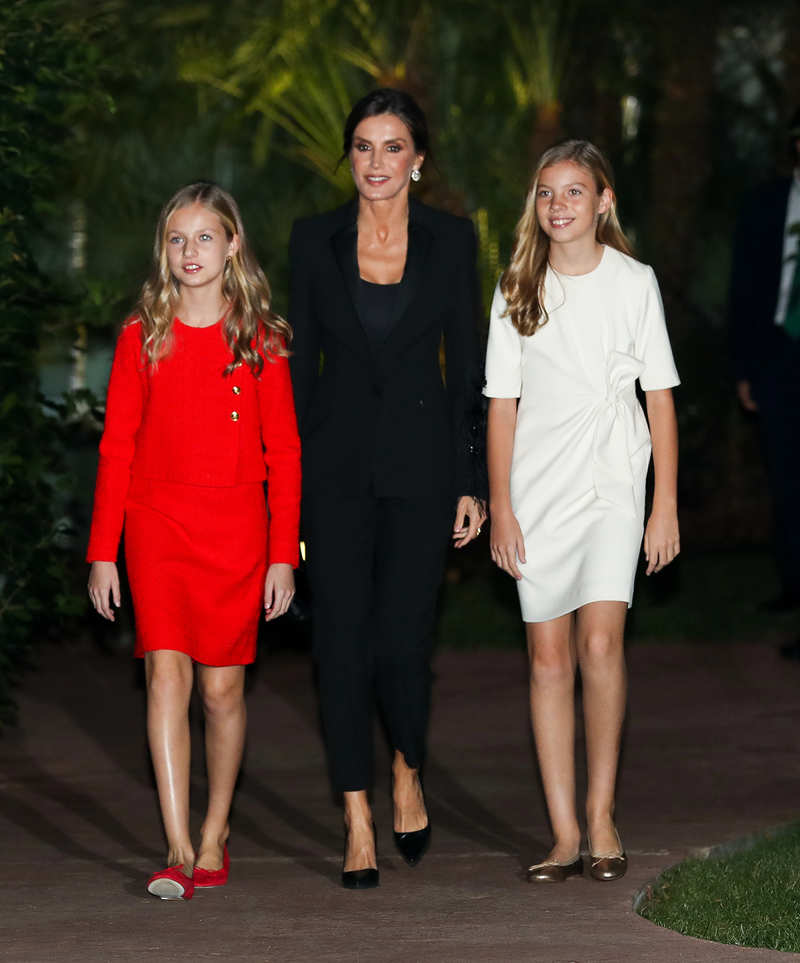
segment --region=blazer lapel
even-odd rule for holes
[[[405,282],[402,287],[397,307],[397,313],[398,323],[405,315],[418,291],[425,269],[432,240],[430,232],[422,225],[411,220],[409,226],[405,272],[404,276]]]
[[[412,206],[412,217],[409,224],[409,228],[405,275],[405,282],[400,293],[396,316],[396,322],[390,330],[383,347],[393,349],[415,330],[414,316],[409,316],[415,301],[419,294],[429,270],[429,256],[434,236],[426,226],[414,220]],[[424,317],[424,311],[420,316]]]
[[[342,322],[354,333],[361,347],[369,348],[367,336],[358,316],[357,303],[358,266],[357,259],[357,232],[355,220],[356,207],[354,202],[348,210],[351,215],[346,222],[331,238],[331,243],[335,260],[349,295],[351,310],[347,319]]]
[[[332,237],[332,244],[335,258],[351,299],[353,310],[356,311],[356,287],[358,275],[357,252],[356,248],[357,242],[357,234],[354,226],[345,226]]]

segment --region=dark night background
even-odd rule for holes
[[[545,146],[564,136],[588,137],[609,153],[615,167],[621,215],[641,258],[654,266],[662,288],[682,384],[677,393],[682,445],[680,495],[684,557],[656,584],[641,585],[630,629],[633,640],[655,638],[721,642],[732,636],[782,638],[792,623],[757,615],[756,603],[776,588],[769,552],[769,515],[755,423],[736,407],[728,360],[726,304],[732,234],[738,208],[749,189],[787,163],[785,122],[800,102],[800,6],[789,1],[740,2],[665,0],[661,3],[517,0],[312,0],[199,2],[6,0],[0,12],[0,699],[6,720],[13,715],[12,686],[40,643],[97,634],[86,612],[84,551],[105,382],[114,334],[147,270],[157,210],[178,186],[201,177],[215,179],[234,193],[273,287],[276,310],[286,310],[286,243],[293,218],[339,204],[350,191],[346,166],[336,172],[342,122],[352,102],[373,85],[405,86],[424,104],[434,135],[434,157],[420,186],[424,201],[473,217],[480,241],[480,269],[486,301],[506,258],[534,159]],[[513,588],[491,571],[486,541],[452,560],[442,606],[442,645],[517,644],[521,631]],[[267,640],[277,645],[303,642],[303,629],[286,625]],[[126,635],[103,633],[100,643],[125,652]]]

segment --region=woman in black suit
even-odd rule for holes
[[[349,889],[379,885],[374,830],[367,792],[372,780],[372,714],[375,699],[386,722],[393,749],[394,838],[407,863],[416,864],[428,844],[430,828],[419,777],[425,747],[430,685],[429,659],[436,604],[449,537],[461,548],[477,535],[485,515],[470,448],[469,421],[478,402],[480,370],[474,231],[470,222],[409,199],[410,181],[418,181],[429,144],[425,117],[413,98],[401,91],[380,88],[356,103],[345,124],[343,141],[358,197],[341,209],[295,222],[290,243],[290,322],[294,332],[292,370],[303,449],[303,521],[313,602],[313,647],[318,669],[322,716],[334,785],[343,794],[346,838],[342,882]],[[446,385],[440,371],[439,347],[445,337]]]

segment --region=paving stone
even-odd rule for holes
[[[163,863],[164,849],[144,737],[144,697],[139,674],[129,659],[75,643],[46,650],[40,671],[29,675],[20,694],[20,725],[0,740],[0,838],[5,865],[0,884],[0,959],[14,963],[87,963],[143,960],[312,961],[541,961],[545,963],[688,963],[797,959],[789,954],[725,946],[679,936],[639,918],[631,907],[636,893],[663,870],[691,853],[797,818],[800,666],[786,665],[768,645],[642,645],[629,648],[630,706],[619,789],[618,823],[631,863],[625,879],[604,885],[585,878],[547,888],[525,883],[524,867],[547,852],[549,835],[528,726],[525,658],[521,651],[440,652],[435,659],[436,680],[425,788],[433,827],[432,848],[418,867],[407,868],[392,847],[388,753],[379,730],[376,734],[377,772],[374,805],[379,837],[380,889],[353,893],[340,889],[341,813],[329,789],[309,659],[305,652],[267,653],[249,675],[249,744],[232,820],[230,884],[223,889],[199,892],[191,902],[162,902],[145,894],[144,882]],[[192,819],[199,826],[205,796],[198,712],[195,706]],[[579,793],[584,791],[582,741],[578,741]]]

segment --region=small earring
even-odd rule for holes
[[[420,181],[422,176],[420,169],[413,169],[410,176],[412,181],[416,182],[415,183]]]

